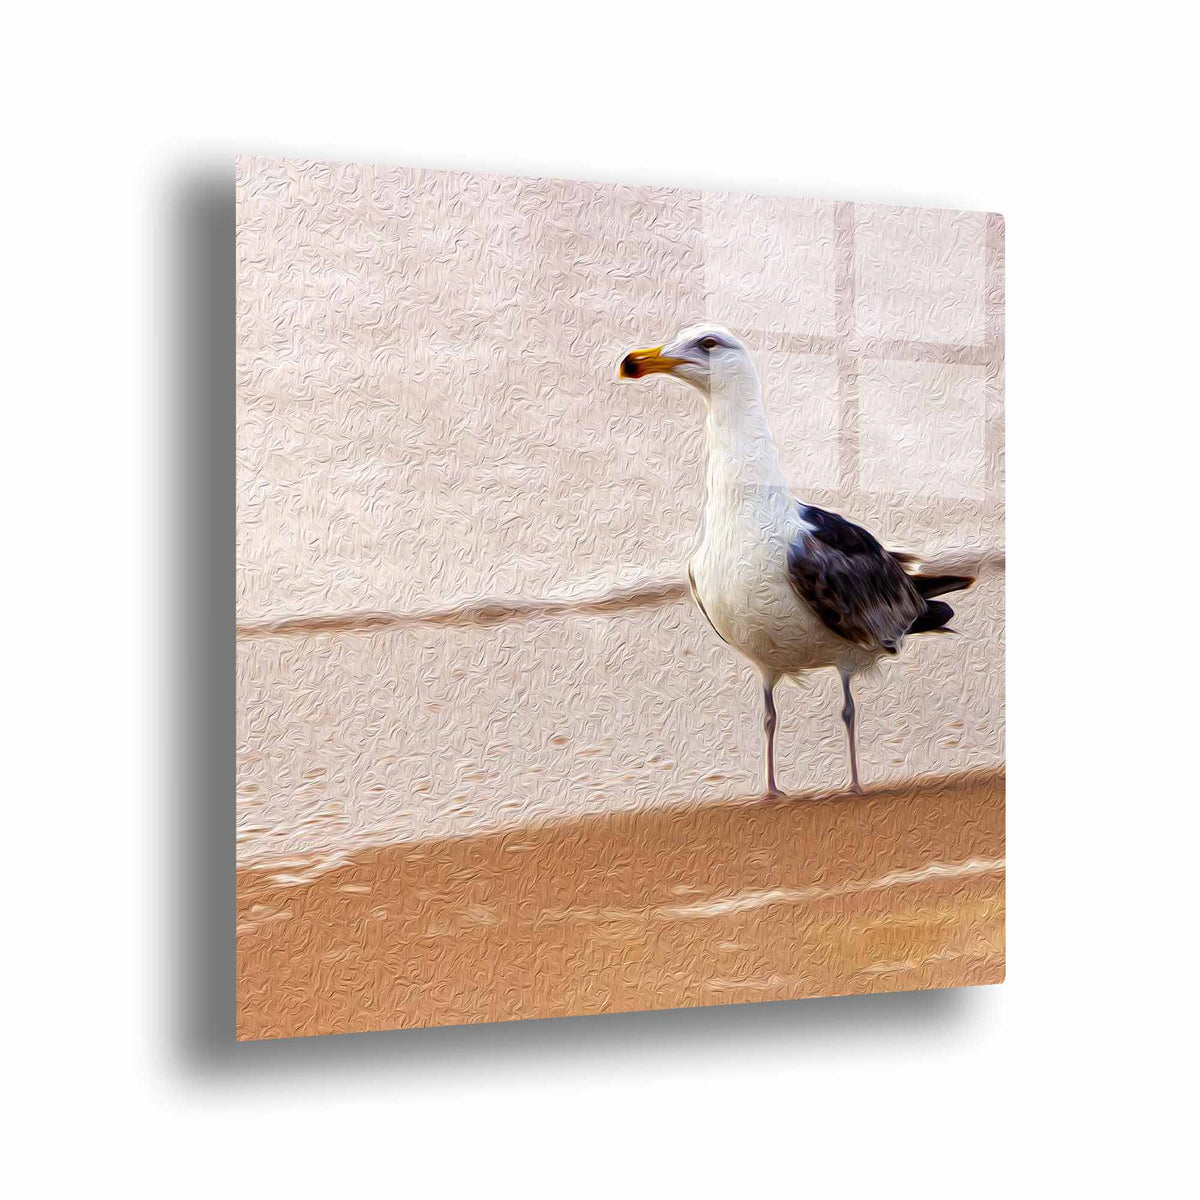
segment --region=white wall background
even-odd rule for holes
[[[4,304],[7,546],[6,1071],[19,1194],[74,1194],[107,1186],[129,1195],[648,1194],[1002,1195],[1032,1190],[1180,1192],[1193,1041],[1195,777],[1189,719],[1194,708],[1192,481],[1197,388],[1191,35],[1174,4],[1121,10],[945,5],[794,8],[695,4],[339,6],[281,5],[23,7],[7,18]],[[226,694],[232,673],[232,439],[212,409],[233,386],[227,332],[205,309],[229,274],[205,259],[224,218],[212,198],[244,151],[1002,211],[1008,228],[1009,711],[1009,980],[1002,988],[249,1046],[225,1045],[211,985],[231,976],[232,812],[195,807],[232,787]]]

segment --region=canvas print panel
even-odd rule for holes
[[[238,701],[238,1037],[261,1038],[996,982],[1003,977],[1003,220],[987,214],[246,157],[238,162]]]

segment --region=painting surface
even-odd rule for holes
[[[245,158],[237,164],[237,653],[238,1037],[263,1038],[987,983],[1004,977],[1003,221],[998,215],[565,181]],[[859,794],[851,791],[839,672],[815,669],[779,683],[774,766],[782,796],[764,797],[763,685],[758,667],[717,633],[691,595],[687,571],[701,536],[710,466],[704,398],[679,378],[620,378],[627,354],[709,326],[726,330],[754,365],[785,485],[802,503],[856,522],[887,547],[974,583],[950,596],[953,631],[912,636],[854,679]]]

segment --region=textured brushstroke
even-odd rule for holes
[[[624,949],[627,1004],[602,1002],[574,975],[541,979],[527,998],[440,1003],[393,989],[391,1010],[371,1016],[316,971],[272,981],[261,974],[301,932],[345,958],[330,930],[346,928],[326,905],[393,887],[382,874],[390,853],[412,866],[405,887],[420,893],[419,846],[486,839],[628,812],[686,822],[757,792],[761,749],[755,674],[717,639],[687,599],[685,564],[696,542],[704,485],[702,416],[685,388],[632,389],[615,378],[622,353],[651,335],[707,318],[732,327],[754,354],[786,480],[809,501],[861,522],[887,545],[981,577],[973,591],[954,597],[956,638],[932,638],[859,689],[861,764],[893,808],[874,836],[897,837],[927,801],[911,781],[1003,766],[1003,220],[990,215],[346,165],[243,159],[238,164],[238,839],[241,909],[265,887],[291,895],[239,935],[241,1033],[256,1036],[634,1006],[815,993],[824,987],[786,955],[742,972],[698,956],[688,970],[711,980],[691,1001],[647,966],[635,937]],[[827,990],[939,985],[1002,973],[1001,875],[930,877],[944,903],[987,886],[987,968],[979,973],[961,939],[864,961],[853,978],[826,976]],[[823,791],[844,776],[836,680],[819,677],[780,697],[779,775],[791,792]],[[836,849],[845,879],[883,878],[947,864],[1002,861],[1002,789],[968,787],[990,815],[959,805],[963,835],[952,854],[932,833],[874,876],[855,870],[853,843],[814,842],[815,871]],[[696,879],[698,905],[826,883],[786,882],[796,863],[780,848],[775,881]],[[585,881],[550,861],[522,879],[548,912]],[[678,856],[639,841],[643,867],[668,889],[682,876]],[[519,951],[498,926],[483,922],[496,972]],[[361,877],[362,894],[329,891],[349,863]],[[390,934],[371,969],[402,971]],[[465,866],[458,918],[469,923],[474,890]]]

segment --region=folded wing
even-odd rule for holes
[[[857,645],[894,654],[905,634],[940,627],[953,614],[947,604],[928,605],[926,596],[939,594],[939,590],[923,593],[898,560],[866,530],[835,514],[801,503],[798,508],[805,527],[788,549],[788,577],[797,593],[834,633]],[[929,581],[933,589],[953,590],[948,577]]]

